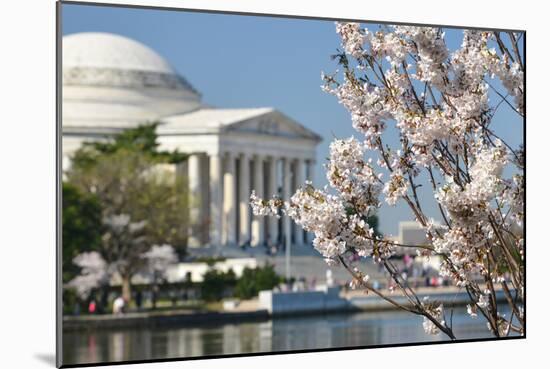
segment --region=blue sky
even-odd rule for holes
[[[321,91],[321,71],[331,73],[338,67],[330,57],[339,46],[339,39],[336,34],[333,21],[289,19],[251,16],[89,6],[65,4],[62,9],[63,34],[82,32],[111,32],[130,37],[149,46],[169,61],[174,68],[202,93],[204,101],[211,105],[228,108],[272,106],[320,134],[324,139],[317,151],[318,162],[315,181],[318,186],[326,184],[322,168],[332,136],[346,138],[355,134],[347,111],[337,102],[336,98]],[[509,143],[515,147],[522,142],[522,123],[518,116],[508,108],[501,107],[495,117],[494,129]],[[381,232],[396,234],[398,221],[412,219],[410,211],[403,203],[394,207],[384,206],[379,211]],[[461,30],[446,30],[446,43],[452,49],[458,47],[463,36]],[[435,204],[431,203],[424,210],[431,216],[437,218]],[[431,190],[421,189],[421,198],[432,198]],[[390,132],[389,142],[396,142],[396,135]],[[376,29],[378,25],[369,25],[369,29]],[[490,98],[496,101],[497,95],[491,94]]]

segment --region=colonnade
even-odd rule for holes
[[[314,177],[314,159],[244,153],[227,152],[214,154],[199,153],[191,154],[187,162],[187,171],[190,199],[190,219],[191,229],[188,243],[190,247],[206,245],[241,245],[279,247],[287,242],[294,245],[301,245],[310,241],[308,234],[286,217],[261,217],[253,216],[249,203],[250,193],[254,190],[259,197],[271,198],[275,193],[287,200],[305,180]]]

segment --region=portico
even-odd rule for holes
[[[177,150],[188,155],[187,160],[173,168],[176,175],[182,176],[189,192],[189,216],[190,222],[187,243],[188,247],[216,246],[276,246],[284,244],[303,244],[307,238],[303,231],[287,219],[253,217],[248,200],[253,189],[261,197],[270,197],[275,194],[287,199],[305,180],[313,178],[317,144],[322,140],[318,135],[274,108],[225,109],[212,107],[202,102],[200,93],[183,77],[176,72],[165,59],[143,44],[119,35],[103,33],[82,33],[64,37],[62,131],[63,168],[70,166],[71,156],[85,141],[102,140],[125,129],[149,122],[158,122],[156,133],[162,150]]]
[[[320,140],[318,136],[276,110],[269,108],[253,109],[218,109],[207,112],[201,111],[180,116],[167,117],[158,128],[159,139],[164,149],[180,151],[189,154],[187,178],[189,183],[191,224],[189,242],[191,248],[205,245],[244,246],[275,246],[283,244],[287,234],[293,245],[301,245],[308,241],[305,232],[295,224],[285,225],[285,221],[272,217],[266,218],[253,216],[249,204],[251,190],[263,197],[288,196],[305,181],[313,178],[315,159],[315,148]],[[201,132],[200,127],[191,128],[190,121],[194,120],[193,114],[202,114],[201,121],[210,128]]]

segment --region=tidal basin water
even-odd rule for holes
[[[241,323],[231,323],[190,327],[175,327],[124,329],[101,329],[65,332],[63,338],[63,356],[65,365],[105,362],[194,357],[214,355],[271,352],[282,352],[290,350],[319,349],[448,340],[445,335],[430,336],[424,333],[422,326],[422,318],[406,312],[391,311],[389,312],[369,312],[305,316],[289,318],[277,318],[263,322]],[[460,339],[485,338],[491,337],[482,318],[472,319],[462,311],[456,309],[453,319],[454,334]]]

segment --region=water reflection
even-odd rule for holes
[[[320,315],[291,318],[282,318],[263,322],[228,324],[198,327],[175,327],[71,331],[64,333],[64,364],[79,364],[100,362],[193,357],[226,354],[269,352],[292,350],[315,349],[435,341],[448,339],[443,335],[427,336],[422,329],[422,318],[403,312],[393,312]],[[464,314],[455,312],[453,325],[456,336],[461,339],[491,337],[482,319],[472,319]]]

